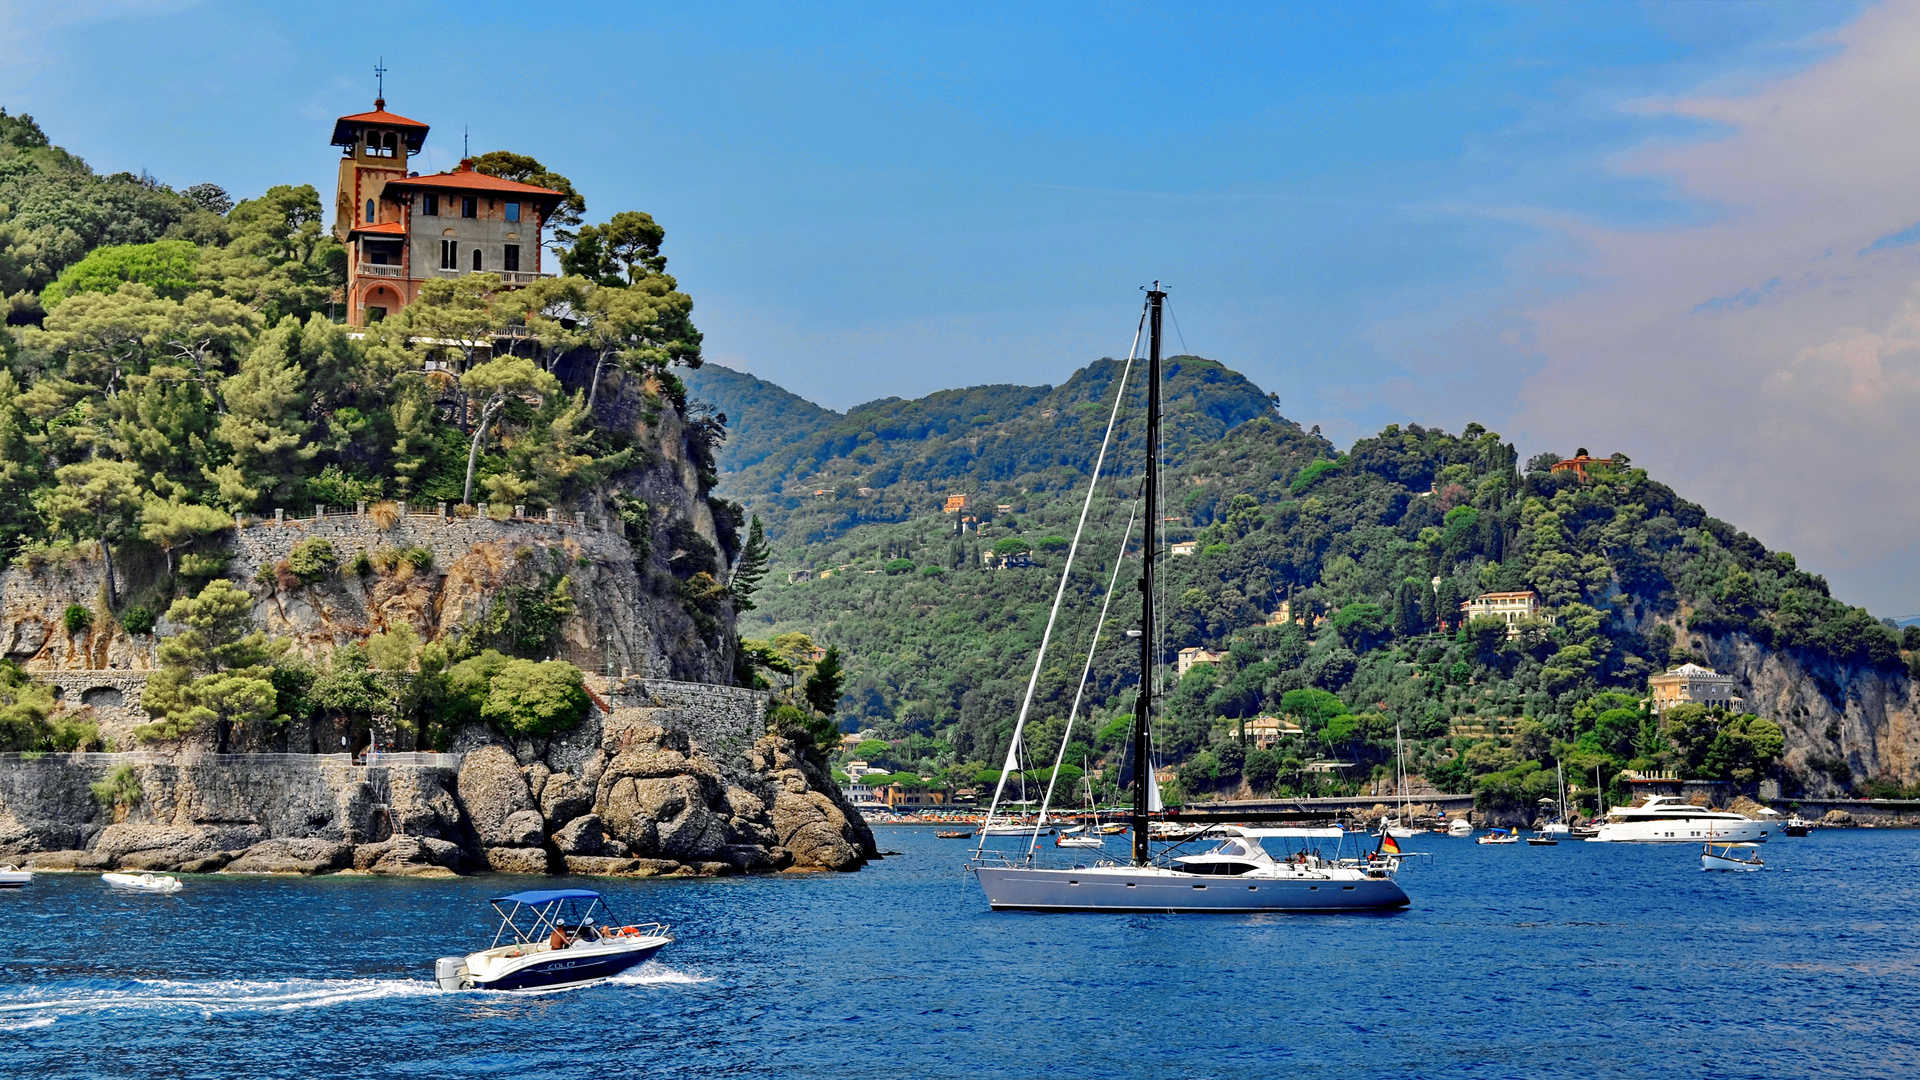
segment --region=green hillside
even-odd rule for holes
[[[1579,476],[1548,471],[1553,453],[1521,466],[1513,446],[1475,424],[1459,435],[1397,424],[1342,453],[1277,414],[1260,390],[1220,366],[1188,357],[1169,367],[1167,542],[1195,541],[1197,553],[1164,561],[1165,662],[1189,645],[1226,653],[1170,690],[1158,747],[1190,795],[1355,787],[1390,755],[1396,718],[1414,743],[1413,764],[1445,789],[1477,789],[1491,805],[1525,807],[1550,785],[1556,757],[1577,771],[1665,768],[1748,783],[1779,772],[1783,721],[1683,707],[1656,719],[1639,707],[1648,675],[1686,658],[1685,635],[1740,634],[1827,671],[1904,673],[1913,639],[1829,597],[1825,581],[1682,498],[1621,456]],[[888,765],[969,780],[1003,753],[1078,510],[1116,365],[1102,360],[1056,388],[986,387],[872,404],[725,482],[731,495],[768,521],[776,562],[743,636],[809,629],[848,657],[843,726],[869,728],[890,743]],[[1037,699],[1035,746],[1055,746],[1136,483],[1103,484]],[[1122,588],[1090,684],[1097,720],[1080,729],[1068,760],[1115,766],[1136,664],[1122,631],[1137,619],[1138,601]],[[1485,591],[1537,590],[1551,614],[1508,635],[1503,623],[1460,621],[1460,602]],[[1307,734],[1279,751],[1248,750],[1238,735],[1241,720],[1268,714],[1294,718]],[[961,515],[940,512],[947,492],[973,492],[984,533],[959,532]],[[1789,791],[1849,776],[1837,754],[1802,775],[1778,776]],[[1034,550],[1030,568],[982,569],[981,555],[997,547]],[[1341,779],[1311,776],[1304,765],[1321,757],[1357,762]],[[1282,599],[1310,625],[1262,626]],[[1137,472],[1137,425],[1128,434],[1123,475]],[[838,568],[831,578],[787,583],[791,571]]]
[[[777,451],[819,431],[841,415],[817,405],[773,383],[711,362],[681,375],[691,402],[726,417],[727,438],[716,460],[721,471],[732,473],[753,466]]]

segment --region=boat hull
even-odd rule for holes
[[[1764,869],[1763,863],[1758,860],[1743,860],[1711,855],[1702,855],[1702,870],[1717,871],[1752,872]]]
[[[662,937],[617,950],[573,949],[539,953],[527,958],[528,962],[514,966],[489,979],[473,978],[473,986],[478,989],[501,991],[555,990],[581,986],[612,978],[648,960],[670,941]]]
[[[1686,844],[1752,842],[1764,842],[1770,833],[1767,823],[1747,820],[1734,821],[1715,819],[1680,819],[1660,821],[1638,821],[1602,824],[1596,836],[1588,838],[1587,842],[1680,843]]]
[[[1358,876],[1288,877],[1192,875],[1173,871],[1144,871],[1128,867],[1058,870],[1037,868],[981,866],[974,871],[993,909],[1062,912],[1226,913],[1383,911],[1408,907],[1410,898],[1391,878]]]

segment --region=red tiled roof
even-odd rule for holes
[[[357,129],[369,126],[383,126],[404,130],[410,151],[418,151],[429,129],[427,124],[386,111],[384,99],[376,99],[374,111],[344,116],[337,119],[331,145],[346,146],[354,144]]]
[[[362,226],[351,229],[349,235],[370,234],[388,236],[406,236],[406,227],[401,222],[387,222],[373,225]]]
[[[403,188],[414,188],[486,192],[502,194],[515,194],[545,201],[556,201],[563,197],[562,192],[506,179],[474,171],[469,163],[463,162],[462,167],[452,172],[425,176],[394,179],[387,182],[386,189]]]

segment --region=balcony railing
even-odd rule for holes
[[[442,268],[431,271],[435,276],[446,278],[454,278],[476,273],[490,273],[497,274],[505,285],[522,286],[531,284],[539,279],[553,277],[553,274],[527,271],[484,270],[478,271],[463,269],[446,269]]]
[[[377,264],[362,261],[358,263],[356,271],[357,276],[368,277],[404,278],[404,268],[397,264]]]

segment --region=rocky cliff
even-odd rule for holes
[[[478,725],[460,731],[453,753],[355,766],[345,755],[161,753],[58,755],[0,763],[0,855],[49,869],[129,868],[242,873],[363,872],[427,876],[482,871],[627,876],[683,875],[786,870],[853,870],[877,854],[870,830],[826,776],[783,738],[762,733],[758,720],[765,699],[751,690],[630,680],[595,680],[596,707],[582,726],[552,738],[511,740]],[[95,795],[90,789],[121,769],[129,770],[137,794]]]

